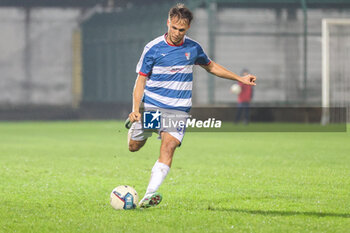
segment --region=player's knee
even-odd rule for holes
[[[136,141],[130,140],[129,143],[129,151],[131,152],[135,152],[141,149],[144,145],[146,141],[147,140],[141,141]]]
[[[174,151],[177,147],[177,146],[180,144],[175,141],[171,141],[171,142],[165,144],[164,149],[167,151]]]
[[[129,151],[131,152],[135,152],[139,150],[141,148],[136,145],[134,144],[129,144]]]

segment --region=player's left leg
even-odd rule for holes
[[[130,152],[135,152],[141,149],[145,144],[148,138],[152,136],[152,132],[147,131],[147,132],[143,130],[141,122],[133,122],[129,127],[127,139],[128,147]]]
[[[167,132],[161,132],[161,142],[160,155],[158,160],[155,164],[152,169],[151,176],[147,189],[146,193],[144,197],[140,202],[140,206],[145,208],[157,205],[159,204],[162,198],[160,194],[156,192],[166,177],[170,169],[171,164],[175,149],[180,145],[180,141],[169,133]]]
[[[129,138],[128,143],[129,151],[131,152],[135,152],[141,149],[145,144],[147,140],[147,139],[140,141],[138,141],[130,139]]]

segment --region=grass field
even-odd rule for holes
[[[156,208],[143,210],[115,211],[109,204],[109,196],[112,189],[121,184],[132,185],[142,197],[149,179],[151,169],[158,156],[160,142],[155,134],[141,151],[134,153],[129,152],[126,145],[126,131],[120,122],[107,121],[95,122],[0,122],[0,232],[350,232],[350,133],[187,133],[182,146],[176,152],[172,168],[166,180],[159,190],[163,195],[163,202]]]

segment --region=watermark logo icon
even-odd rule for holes
[[[161,127],[161,113],[158,109],[157,111],[145,111],[143,115],[143,128],[148,129],[160,129]]]

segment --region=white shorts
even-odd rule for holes
[[[136,141],[142,141],[152,136],[152,132],[158,133],[158,139],[160,139],[160,132],[167,132],[178,140],[179,140],[180,144],[181,145],[185,132],[185,126],[182,127],[173,122],[186,122],[189,116],[187,112],[180,111],[167,109],[162,109],[160,108],[158,109],[161,113],[161,121],[162,123],[160,129],[144,129],[141,122],[134,122],[129,130],[130,138]],[[156,109],[147,109],[144,111],[156,111]]]

